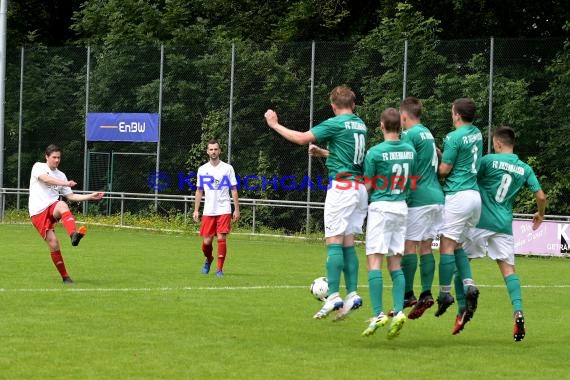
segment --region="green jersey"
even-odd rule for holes
[[[340,173],[343,179],[354,179],[356,175],[362,175],[363,170],[362,166],[365,154],[365,150],[367,138],[367,129],[365,124],[360,118],[353,114],[342,114],[326,120],[311,129],[312,132],[319,144],[326,143],[329,155],[326,161],[326,165],[329,171],[329,175],[335,180]]]
[[[438,179],[437,171],[438,167],[438,158],[434,139],[428,128],[421,124],[417,124],[402,132],[402,141],[410,144],[415,150],[417,154],[415,165],[415,172],[419,177],[417,180],[417,188],[410,191],[407,201],[408,207],[416,207],[435,204],[444,204],[444,195]]]
[[[525,185],[528,187],[531,192],[535,193],[541,189],[539,182],[530,166],[519,159],[516,154],[506,153],[492,154],[484,156],[481,160],[478,175],[478,182],[480,190],[482,202],[482,207],[480,220],[477,227],[488,230],[512,235],[512,212],[513,202],[520,189]]]
[[[416,153],[413,147],[407,143],[400,141],[385,141],[369,149],[366,155],[364,166],[364,175],[372,181],[372,189],[370,195],[370,202],[381,201],[393,201],[406,200],[407,194],[413,184],[414,162],[415,164]]]
[[[473,125],[466,124],[449,133],[444,140],[444,148],[442,162],[454,166],[446,179],[442,190],[447,194],[452,194],[466,190],[478,190],[477,179],[477,172],[482,152],[482,135],[478,128]]]

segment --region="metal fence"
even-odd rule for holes
[[[533,106],[534,99],[548,89],[553,78],[548,68],[562,49],[563,39],[487,40],[436,41],[429,45],[412,41],[391,42],[391,49],[336,42],[315,42],[275,45],[258,45],[242,43],[187,47],[128,47],[112,50],[105,47],[73,47],[51,48],[33,46],[7,52],[4,188],[27,188],[32,163],[43,160],[43,151],[48,144],[56,143],[64,149],[61,169],[85,190],[155,194],[153,201],[129,206],[132,213],[151,207],[163,213],[183,211],[182,205],[162,205],[157,191],[148,186],[147,179],[152,172],[161,171],[170,176],[171,183],[161,194],[189,196],[192,190],[179,180],[206,162],[205,141],[214,137],[222,141],[222,159],[231,163],[242,178],[250,174],[264,176],[327,177],[323,159],[309,159],[306,149],[286,142],[268,129],[262,115],[267,108],[276,109],[283,124],[298,130],[306,130],[331,115],[327,93],[337,84],[349,84],[358,95],[358,112],[372,131],[371,145],[381,139],[376,127],[383,107],[398,106],[401,97],[413,95],[423,100],[425,109],[423,120],[440,142],[451,129],[450,104],[456,97],[469,96],[475,99],[479,109],[476,123],[487,135],[494,125],[508,123],[527,136],[536,135],[539,106]],[[159,144],[143,143],[87,142],[84,133],[87,112],[158,112],[160,116],[160,140]],[[300,231],[321,225],[322,214],[306,206],[304,211],[290,208],[277,213],[270,209],[255,217],[270,228]],[[323,202],[325,192],[308,187],[291,192],[282,188],[242,189],[239,197],[290,202]],[[541,155],[534,138],[528,138],[516,148],[522,158]],[[18,193],[15,198],[9,197],[2,208],[24,208],[26,199]],[[106,209],[93,212],[120,213],[120,202],[112,201]],[[562,199],[570,200],[570,194],[564,193]]]
[[[125,227],[133,227],[126,218],[126,214],[130,214],[130,209],[136,204],[142,204],[147,206],[158,200],[164,208],[176,209],[183,225],[187,226],[192,225],[192,211],[195,198],[191,195],[158,194],[138,193],[109,192],[101,202],[92,203],[91,214],[104,214],[108,209],[108,204],[115,202],[118,211],[114,215],[118,216],[117,224],[110,226]],[[315,213],[322,213],[324,206],[323,202],[292,201],[263,199],[240,198],[240,206],[242,211],[247,210],[250,217],[246,220],[240,220],[239,224],[242,229],[247,229],[253,234],[267,233],[263,228],[267,224],[263,221],[259,221],[257,215],[261,213],[262,215],[267,211],[274,214],[286,211],[299,212],[308,208]],[[0,193],[3,202],[19,196],[26,198],[29,193],[27,189],[1,188]],[[546,214],[545,220],[553,221],[570,222],[570,216],[554,215]],[[514,217],[520,219],[531,220],[534,214],[526,214],[514,213]],[[293,235],[300,231],[281,229],[282,233]],[[79,204],[70,205],[70,210],[80,212]],[[134,226],[143,229],[158,229],[155,227],[148,227]],[[5,215],[0,216],[0,223],[5,223]],[[319,230],[316,225],[313,232]],[[76,193],[86,193],[81,190]],[[301,231],[302,235],[308,231]]]

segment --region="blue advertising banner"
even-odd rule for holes
[[[87,141],[115,141],[138,142],[158,142],[159,114],[153,113],[88,113],[86,129]]]

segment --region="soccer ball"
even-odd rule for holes
[[[310,291],[313,296],[318,300],[319,300],[323,301],[327,296],[329,287],[328,286],[328,281],[326,277],[317,277],[312,283],[310,287]]]

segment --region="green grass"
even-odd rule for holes
[[[224,279],[199,274],[203,259],[200,249],[200,238],[196,236],[113,229],[92,226],[79,247],[71,247],[67,239],[62,240],[62,250],[69,272],[78,284],[72,287],[64,287],[51,261],[47,249],[31,225],[0,225],[2,256],[0,271],[0,378],[15,379],[344,379],[410,378],[427,379],[568,378],[567,350],[570,334],[566,317],[570,306],[570,259],[517,258],[517,268],[522,281],[527,333],[525,341],[515,344],[512,340],[512,311],[505,287],[496,265],[490,260],[473,261],[473,272],[481,291],[479,308],[474,318],[459,336],[451,336],[455,310],[454,305],[442,318],[435,318],[431,309],[419,320],[407,322],[398,339],[386,340],[386,327],[367,339],[360,336],[370,314],[363,247],[357,248],[361,259],[360,290],[366,304],[343,322],[311,319],[321,305],[310,296],[308,287],[313,278],[323,275],[325,254],[322,241],[285,239],[231,235],[228,241],[228,256]],[[384,296],[386,308],[391,306],[391,287],[386,287]]]

